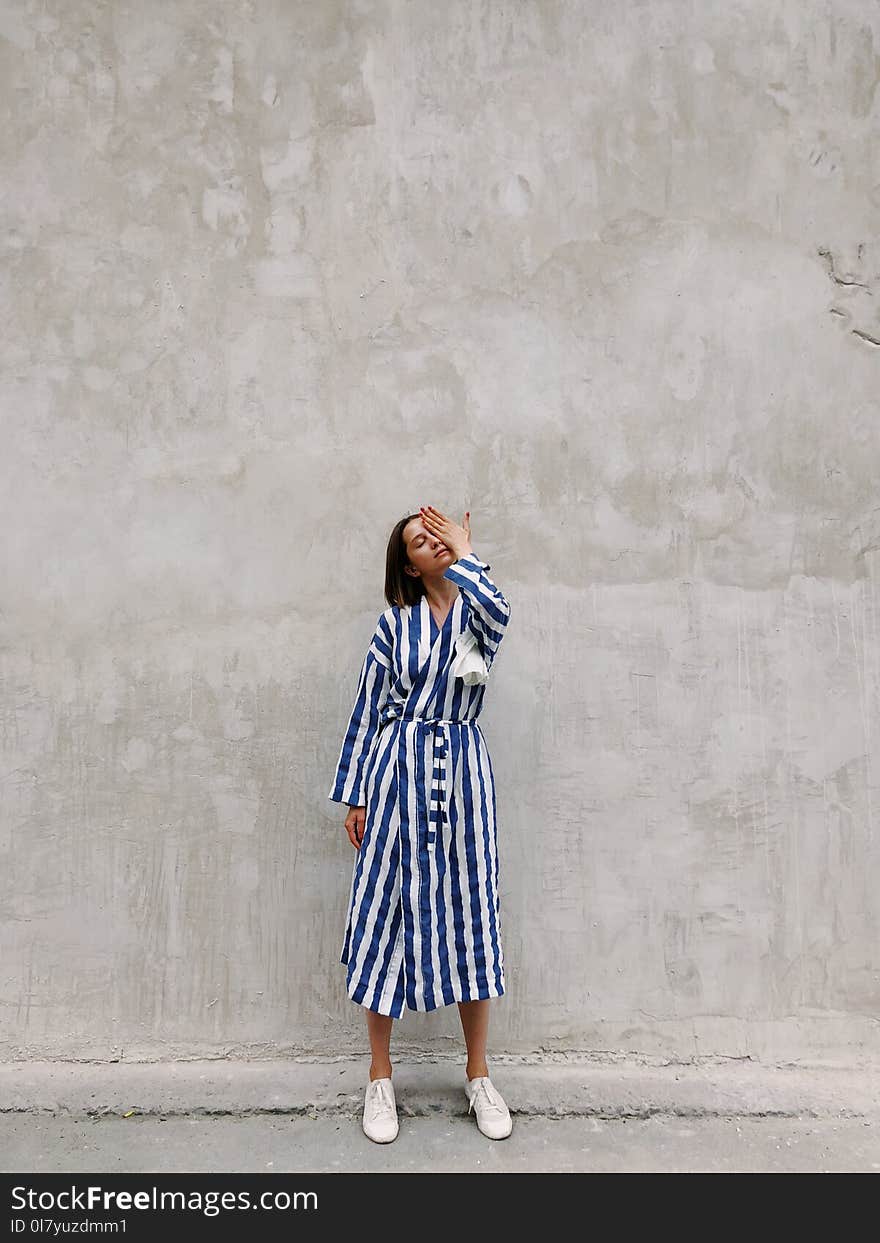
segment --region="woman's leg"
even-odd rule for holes
[[[489,1074],[486,1062],[486,1049],[489,1018],[489,998],[467,1002],[458,1002],[459,1011],[467,1048],[467,1058],[466,1075],[468,1079]]]
[[[366,1014],[372,1057],[369,1077],[371,1081],[380,1078],[389,1077],[393,1074],[390,1058],[390,1041],[393,1022],[393,1017],[380,1014],[371,1010],[367,1009]]]

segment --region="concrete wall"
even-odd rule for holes
[[[422,502],[472,517],[474,546],[510,598],[513,617],[483,718],[497,778],[508,995],[492,1005],[491,1050],[864,1061],[880,1051],[880,642],[878,638],[880,391],[880,10],[868,0],[714,3],[424,1],[117,3],[1,0],[2,459],[0,1050],[6,1058],[351,1054],[366,1048],[362,1010],[347,999],[338,959],[353,853],[328,790],[361,659],[382,600],[385,541],[393,521]],[[397,1048],[460,1048],[456,1007],[396,1024]]]

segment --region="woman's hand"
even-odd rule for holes
[[[349,814],[344,822],[344,826],[355,849],[359,850],[364,833],[366,806],[355,806],[350,808]]]
[[[470,537],[470,511],[466,512],[461,527],[432,506],[420,507],[420,518],[427,531],[439,538],[454,555],[456,559],[472,552]]]

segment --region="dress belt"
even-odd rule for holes
[[[477,725],[476,719],[457,719],[437,717],[427,718],[400,716],[393,709],[382,723],[387,724],[397,719],[406,724],[413,723],[433,732],[430,763],[431,767],[431,779],[428,793],[431,802],[425,802],[425,789],[419,791],[419,800],[427,816],[427,823],[425,845],[430,852],[435,850],[439,830],[448,823],[448,807],[450,744],[448,734],[445,739],[441,756],[436,756],[439,729],[452,725]],[[435,809],[431,806],[435,789],[434,770],[440,758],[443,771],[443,797],[438,799],[439,807]],[[435,810],[439,812],[439,822],[432,818],[432,814]]]
[[[426,798],[425,789],[419,790],[419,800],[426,816],[425,845],[429,852],[435,852],[438,837],[444,825],[448,823],[449,737],[443,738],[443,747],[439,756],[437,753],[441,732],[446,726],[467,724],[469,722],[447,718],[439,718],[401,717],[402,723],[416,723],[420,730],[431,731],[431,740],[430,771],[431,775]],[[442,793],[436,784],[435,769],[439,762],[442,772]],[[435,792],[437,797],[438,807],[433,806]]]

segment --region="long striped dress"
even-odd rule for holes
[[[399,1018],[405,1008],[423,1012],[457,1002],[502,996],[505,986],[501,932],[494,776],[487,743],[478,722],[487,684],[469,684],[451,674],[456,637],[469,627],[490,670],[510,618],[510,604],[488,575],[489,565],[469,552],[443,571],[460,591],[440,628],[424,595],[416,605],[390,607],[381,614],[360,672],[354,706],[344,737],[329,799],[366,808],[364,836],[354,861],[341,963],[347,967],[346,986],[350,999],[378,1013]]]

